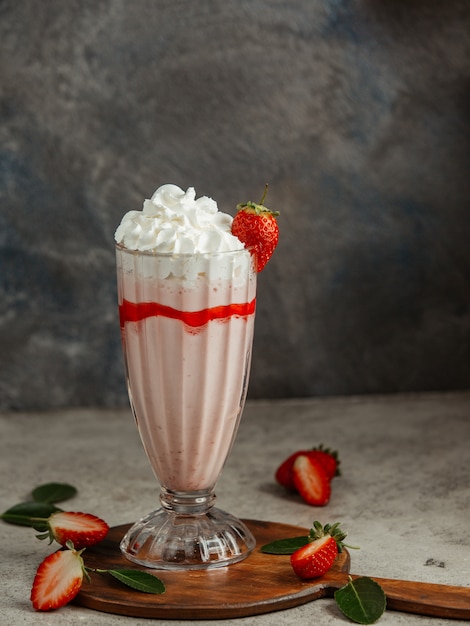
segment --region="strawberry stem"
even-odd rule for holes
[[[96,573],[100,573],[104,574],[109,572],[109,570],[105,569],[94,568],[86,566],[85,569],[90,572]]]
[[[265,199],[267,194],[268,188],[268,183],[266,183],[265,186],[264,192],[260,202],[258,203],[261,205],[263,205]]]

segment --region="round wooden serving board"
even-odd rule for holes
[[[139,592],[125,586],[109,575],[93,573],[91,583],[84,581],[82,588],[75,600],[80,605],[103,612],[136,617],[178,619],[223,619],[250,616],[293,607],[333,593],[334,589],[347,583],[350,560],[349,554],[346,550],[339,554],[334,565],[324,577],[310,581],[302,581],[295,575],[290,564],[289,556],[264,554],[260,550],[260,546],[275,540],[307,535],[308,529],[278,523],[250,520],[244,520],[257,540],[257,544],[251,555],[241,562],[223,567],[206,570],[175,571],[146,569],[164,582],[167,591],[158,595]],[[83,554],[85,566],[102,569],[144,569],[131,563],[120,552],[119,543],[130,524],[111,528],[106,539],[95,546],[88,548]]]

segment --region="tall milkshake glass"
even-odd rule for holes
[[[254,258],[247,249],[221,252],[181,254],[131,250],[117,243],[116,250],[119,309],[123,349],[130,402],[144,449],[160,485],[160,506],[130,528],[121,543],[121,550],[128,559],[147,567],[165,569],[200,569],[222,566],[242,560],[252,551],[256,542],[247,527],[238,519],[214,506],[216,484],[234,441],[245,401],[251,358],[256,296],[256,275]]]

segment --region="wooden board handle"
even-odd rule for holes
[[[470,588],[437,584],[372,577],[382,587],[387,597],[387,608],[394,610],[436,617],[458,619],[470,619]],[[358,578],[358,575],[351,575],[352,578]]]
[[[470,620],[470,587],[463,587],[393,579],[374,577],[370,577],[381,586],[387,597],[387,609],[416,614],[451,619],[459,619]],[[349,576],[353,579],[361,578],[361,575],[336,572],[327,572],[324,578],[329,587],[331,595],[338,589],[347,584]]]

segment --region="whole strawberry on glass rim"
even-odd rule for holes
[[[279,230],[276,218],[280,213],[276,211],[274,212],[267,208],[263,203],[266,197],[268,186],[266,183],[264,193],[259,203],[249,201],[245,203],[239,203],[237,206],[237,213],[233,220],[231,230],[232,234],[238,238],[248,248],[252,249],[256,253],[257,263],[257,272],[261,272],[271,257],[278,243],[279,235]]]

